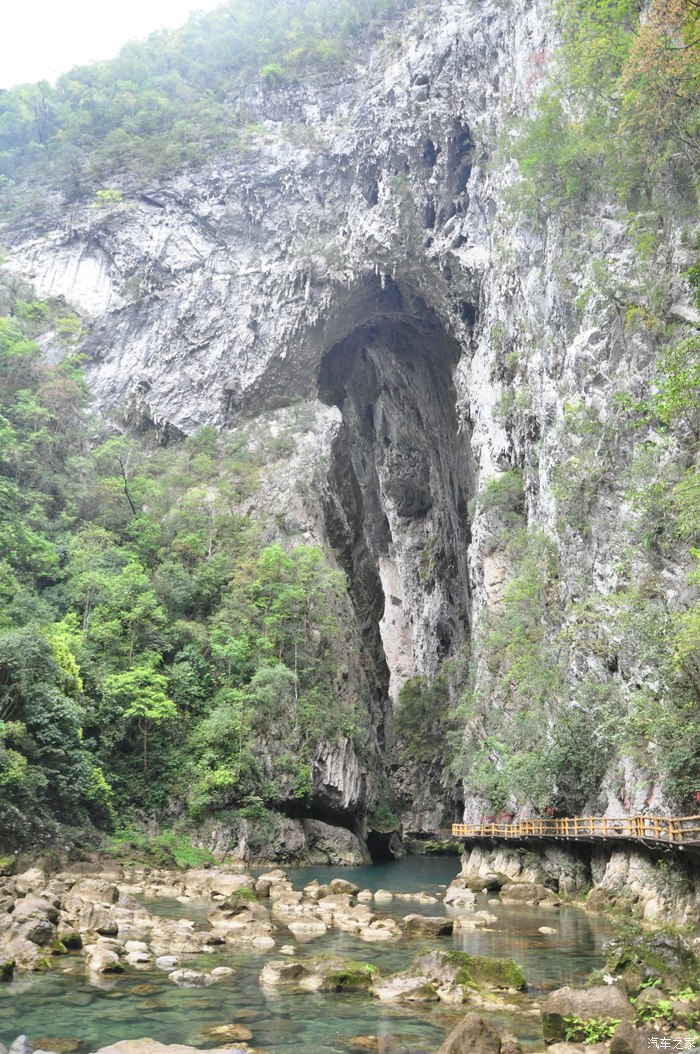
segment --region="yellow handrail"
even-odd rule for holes
[[[452,836],[459,838],[492,838],[515,839],[527,837],[580,839],[587,840],[594,838],[616,838],[687,844],[700,843],[700,816],[670,817],[627,815],[618,817],[542,817],[532,820],[503,823],[490,822],[473,824],[459,823],[452,824]]]

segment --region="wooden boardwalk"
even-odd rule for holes
[[[454,838],[467,840],[480,839],[528,840],[533,839],[562,840],[575,840],[589,842],[617,840],[680,848],[700,846],[700,816],[672,817],[624,816],[620,817],[596,817],[540,818],[511,823],[452,824],[451,834]]]

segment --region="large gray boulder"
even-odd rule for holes
[[[584,989],[577,989],[566,986],[547,995],[542,1004],[543,1030],[545,1042],[549,1044],[566,1040],[566,1018],[576,1017],[584,1020],[599,1019],[614,1021],[629,1020],[634,1017],[634,1010],[621,988],[615,985],[602,985]]]
[[[543,902],[554,903],[559,903],[558,895],[546,887],[538,883],[530,882],[511,882],[501,888],[500,899],[503,904],[521,904],[536,905]]]
[[[424,916],[417,914],[410,914],[403,918],[404,933],[408,936],[420,936],[431,937],[451,934],[454,926],[454,920],[441,917]]]
[[[624,1019],[618,1025],[609,1047],[610,1054],[647,1054],[655,1048],[649,1043],[650,1033],[641,1029],[636,1028],[631,1020]]]
[[[439,1049],[435,1054],[522,1054],[522,1049],[515,1037],[496,1028],[486,1022],[475,1013],[469,1013],[449,1034]]]

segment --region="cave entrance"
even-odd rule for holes
[[[318,375],[319,397],[342,411],[342,424],[334,443],[329,473],[330,495],[325,512],[328,535],[348,575],[353,602],[364,633],[365,651],[374,658],[374,687],[378,714],[386,716],[406,679],[416,674],[435,675],[443,659],[457,651],[468,635],[470,605],[467,554],[470,538],[468,503],[473,487],[469,429],[459,422],[453,372],[463,349],[420,298],[405,298],[394,284],[364,298],[354,328],[348,315],[334,328],[342,334],[323,353]],[[392,735],[380,716],[376,722],[379,739],[386,733],[390,747]]]

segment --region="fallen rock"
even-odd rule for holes
[[[476,897],[474,892],[468,888],[466,879],[460,876],[449,885],[444,896],[444,903],[462,907],[475,908],[476,904]]]
[[[202,1035],[211,1040],[224,1042],[228,1043],[232,1041],[247,1041],[253,1038],[253,1033],[246,1025],[235,1023],[210,1026],[207,1027],[202,1030]]]
[[[287,927],[298,940],[314,938],[324,935],[327,931],[327,925],[322,919],[310,918],[303,918],[289,922]]]
[[[566,1018],[577,1017],[583,1020],[598,1019],[619,1021],[632,1019],[635,1011],[619,987],[614,985],[601,985],[585,989],[576,989],[567,986],[548,994],[542,1003],[543,1033],[546,1044],[564,1041],[566,1037]]]
[[[391,977],[374,982],[371,993],[384,1002],[399,1002],[406,1003],[439,1001],[436,987],[427,977],[404,974],[399,974]]]
[[[234,968],[221,966],[215,968],[211,971],[211,975],[214,980],[220,980],[235,974]]]
[[[88,879],[79,880],[72,888],[72,895],[78,897],[84,901],[89,901],[99,904],[109,906],[116,904],[119,898],[119,890],[115,884],[98,879]]]
[[[377,968],[367,963],[343,959],[325,958],[307,964],[307,970],[310,966],[310,972],[299,980],[300,987],[309,991],[340,992],[368,990],[379,973]]]
[[[86,964],[90,971],[97,974],[118,973],[123,972],[124,967],[121,961],[119,950],[112,946],[99,942],[87,947],[85,951]]]
[[[168,974],[168,979],[174,983],[179,987],[208,987],[214,983],[214,979],[211,973],[186,969],[180,969]]]
[[[528,986],[524,974],[519,964],[513,959],[482,956],[471,956],[462,952],[451,952],[433,951],[417,957],[411,964],[411,969],[427,975],[436,981],[460,984],[493,990],[523,990]]]
[[[607,943],[603,949],[608,967],[612,973],[622,976],[629,991],[633,994],[648,980],[660,980],[663,986],[680,989],[694,984],[700,973],[700,962],[683,934],[662,930],[652,933],[641,928],[622,939],[616,939]]]
[[[441,917],[424,916],[417,914],[411,914],[403,918],[403,923],[404,931],[407,936],[433,936],[448,935],[453,932],[454,920]]]
[[[359,886],[347,880],[339,878],[334,878],[329,884],[329,891],[331,894],[340,893],[348,894],[355,897],[360,891]]]
[[[506,876],[492,873],[481,876],[463,876],[466,886],[475,893],[487,891],[499,891],[509,881]]]
[[[649,1041],[649,1033],[636,1027],[631,1020],[622,1020],[617,1027],[609,1047],[610,1054],[648,1054],[653,1048]]]
[[[501,902],[505,904],[528,904],[535,905],[545,902],[556,904],[560,903],[558,895],[544,886],[537,883],[522,882],[522,883],[511,882],[501,888]]]
[[[26,1035],[19,1035],[10,1046],[8,1054],[33,1054],[34,1049],[29,1039]]]
[[[479,912],[465,915],[459,915],[453,920],[454,924],[453,931],[455,933],[465,932],[489,925],[497,921],[497,917],[487,912]]]
[[[50,1054],[74,1054],[82,1049],[84,1045],[83,1041],[77,1038],[57,1037],[44,1036],[33,1041],[35,1045],[35,1049],[34,1054],[38,1054],[41,1049],[52,1053]]]
[[[359,931],[359,936],[363,941],[370,942],[375,942],[399,939],[402,935],[402,931],[398,923],[394,919],[387,917],[376,919]]]
[[[264,985],[277,986],[288,984],[296,984],[308,972],[303,963],[297,960],[293,961],[270,960],[263,968],[259,976],[260,983]]]
[[[449,1034],[436,1054],[522,1054],[522,1049],[515,1037],[496,1028],[486,1022],[475,1013],[469,1013]]]

